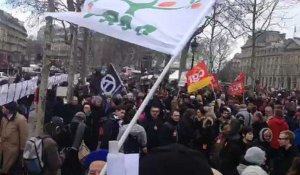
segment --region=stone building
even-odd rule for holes
[[[286,35],[281,33],[277,31],[267,31],[258,37],[256,42],[256,56],[254,60],[254,65],[255,69],[254,74],[255,80],[259,80],[261,85],[265,87],[282,88],[289,89],[300,88],[300,38],[295,37],[291,39],[286,39]],[[249,76],[250,66],[250,62],[252,47],[251,37],[250,36],[245,45],[241,47],[242,52],[234,57],[234,59],[240,60],[240,70],[244,72]],[[250,77],[246,76],[246,84],[249,85],[253,83]]]
[[[22,61],[24,61],[26,53],[27,36],[27,32],[25,28],[23,23],[9,14],[1,10],[0,11],[0,70],[4,71],[8,68],[16,68],[21,65]]]

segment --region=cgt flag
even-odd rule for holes
[[[184,38],[190,38],[189,35],[198,29],[206,15],[208,13],[216,0],[136,0],[85,0],[82,12],[65,12],[47,13],[46,15],[78,25],[115,38],[168,54],[173,55],[177,54],[179,48],[184,47],[186,43],[183,42]]]
[[[219,83],[218,78],[216,74],[212,74],[212,83],[211,81],[213,88],[217,91],[221,91],[221,87]]]
[[[242,71],[235,80],[229,87],[228,90],[228,94],[232,96],[234,96],[242,94],[245,92],[244,82],[245,80],[245,75]]]
[[[202,61],[186,74],[187,79],[187,83],[188,93],[191,93],[203,88],[211,84],[211,82],[213,78],[208,72],[207,67],[204,61]]]
[[[121,93],[122,89],[123,91],[124,86],[121,79],[120,78],[113,65],[111,63],[107,71],[105,76],[101,79],[100,84],[100,95],[104,97],[108,95],[114,96],[115,95]]]

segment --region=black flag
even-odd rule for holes
[[[122,90],[124,86],[121,79],[120,78],[118,74],[112,64],[110,64],[109,68],[108,68],[105,76],[103,76],[100,82],[100,94],[103,98],[104,97],[108,95],[114,96],[115,95],[121,93]]]

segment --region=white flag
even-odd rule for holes
[[[216,1],[214,0],[132,0],[86,0],[82,12],[69,12],[47,13],[47,15],[58,19],[67,21],[116,38],[139,45],[164,53],[174,55],[178,52],[178,48],[182,48],[186,43],[182,41],[184,38],[188,38],[197,29],[207,13]]]

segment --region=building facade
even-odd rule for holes
[[[281,33],[277,31],[268,31],[258,36],[256,43],[256,56],[254,59],[254,80],[259,80],[260,84],[265,87],[280,89],[281,88],[289,89],[300,88],[300,38],[295,37],[291,39],[286,39],[286,35]],[[250,85],[255,82],[249,77],[250,73],[250,65],[252,49],[252,42],[250,36],[245,45],[241,48],[242,52],[233,58],[240,61],[240,70],[246,73],[246,84]]]
[[[21,63],[25,58],[26,53],[27,37],[27,32],[25,28],[23,23],[9,14],[1,10],[0,11],[0,68],[2,71],[6,69],[14,67],[15,68],[21,65]]]

